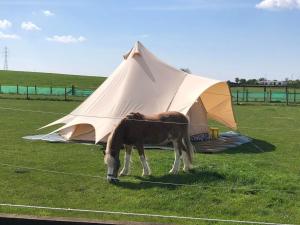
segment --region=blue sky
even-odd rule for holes
[[[135,41],[139,40],[151,51],[161,59],[171,65],[178,68],[189,68],[193,73],[223,80],[233,79],[237,77],[254,78],[265,77],[269,79],[300,78],[300,0],[151,0],[106,0],[23,0],[0,0],[0,46],[1,52],[6,45],[9,50],[9,69],[16,70],[36,71],[108,76],[118,66],[122,59],[122,55],[130,49]],[[2,67],[3,57],[2,53],[0,63]]]

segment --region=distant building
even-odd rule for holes
[[[286,86],[288,83],[288,81],[284,81],[270,80],[261,80],[263,81],[258,81],[259,85],[272,86]]]

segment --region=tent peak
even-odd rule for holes
[[[123,56],[123,57],[125,60],[130,57],[134,57],[136,55],[141,55],[141,51],[143,51],[140,49],[144,48],[144,47],[140,41],[136,41],[134,45],[129,52],[124,55]]]
[[[140,41],[136,41],[134,46],[137,47],[145,47],[143,45]]]

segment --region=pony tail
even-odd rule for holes
[[[194,147],[191,142],[190,139],[189,135],[187,132],[185,136],[184,134],[183,140],[182,140],[184,145],[186,146],[187,152],[187,156],[191,164],[193,160],[194,151]]]
[[[195,150],[195,149],[190,140],[189,129],[190,122],[190,118],[187,114],[185,117],[187,120],[186,130],[182,141],[184,142],[182,143],[186,146],[188,159],[189,159],[190,163],[192,163]]]

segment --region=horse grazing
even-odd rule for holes
[[[188,128],[189,121],[186,116],[178,112],[165,112],[163,113],[148,116],[138,113],[131,113],[124,118],[120,122],[111,133],[108,138],[104,160],[108,168],[107,173],[107,178],[109,182],[117,181],[118,172],[120,167],[119,153],[121,148],[125,145],[125,154],[124,167],[119,175],[128,175],[129,171],[131,154],[133,145],[137,148],[143,168],[143,176],[152,174],[144,152],[144,144],[164,144],[172,141],[175,152],[175,160],[172,169],[168,172],[172,174],[178,174],[180,167],[180,159],[182,155],[184,165],[183,170],[186,171],[192,169],[192,165],[193,147],[189,139]]]

